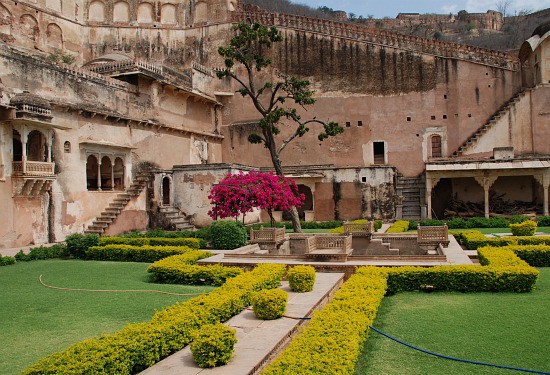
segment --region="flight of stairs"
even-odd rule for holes
[[[160,211],[164,216],[173,228],[177,230],[195,230],[195,227],[189,223],[189,222],[181,212],[176,208],[172,206],[161,206]]]
[[[489,119],[489,120],[474,133],[452,154],[452,157],[457,157],[461,156],[472,146],[476,143],[478,139],[484,135],[502,116],[506,115],[510,110],[530,89],[524,89],[518,93],[499,108]]]
[[[402,211],[403,213],[402,220],[413,220],[417,221],[421,219],[421,206],[425,199],[425,180],[423,175],[415,177],[405,177],[400,174],[398,174],[396,187],[398,196],[402,197]]]
[[[83,233],[89,234],[93,233],[101,235],[116,219],[124,209],[131,199],[138,196],[146,186],[148,182],[155,178],[152,174],[143,172],[138,174],[129,187],[125,191],[118,194],[109,205],[92,223]]]

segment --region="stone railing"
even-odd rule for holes
[[[344,222],[344,235],[350,235],[360,237],[371,237],[374,232],[374,221],[370,221],[366,223],[362,223]]]
[[[447,224],[443,226],[418,226],[418,244],[435,244],[440,243],[448,245],[449,241],[448,236],[448,229]]]
[[[14,161],[12,164],[12,176],[53,176],[55,173],[55,163],[31,161],[21,162],[23,161]]]
[[[285,228],[262,228],[257,230],[251,229],[250,234],[250,244],[279,244],[285,241],[285,235],[286,231]]]
[[[107,74],[120,71],[139,70],[150,74],[156,77],[168,79],[184,86],[191,87],[192,85],[192,81],[191,77],[164,66],[159,66],[144,60],[136,59],[127,59],[129,60],[118,61],[95,65],[89,67],[90,71],[101,74]]]
[[[192,64],[193,69],[194,69],[206,75],[211,76],[213,75],[213,70],[206,67],[198,63],[194,62]]]
[[[342,253],[347,254],[351,253],[352,249],[352,236],[324,235],[316,235],[309,237],[305,238],[306,244],[306,253],[312,253],[318,250],[331,250],[337,253]]]
[[[454,43],[438,41],[411,35],[403,35],[384,30],[374,29],[358,24],[350,24],[331,20],[310,18],[301,16],[272,13],[261,11],[253,11],[239,10],[232,13],[233,22],[250,21],[280,27],[323,34],[335,37],[339,37],[405,50],[428,54],[448,58],[454,58],[512,70],[519,70],[519,61],[509,53]]]
[[[16,105],[17,111],[25,112],[38,115],[45,116],[51,116],[51,110],[33,105],[27,104]]]

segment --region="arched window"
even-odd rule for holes
[[[39,31],[38,23],[33,16],[28,14],[25,14],[20,17],[20,21],[19,21],[21,33],[23,36],[33,41],[35,41],[38,39]]]
[[[15,130],[13,130],[13,137],[12,135],[13,141],[13,161],[22,161],[23,151],[21,136],[19,132]]]
[[[432,135],[431,138],[431,157],[438,158],[438,157],[442,157],[442,140],[440,135]]]
[[[153,5],[149,3],[140,3],[138,7],[137,19],[138,23],[152,23],[153,21]]]
[[[111,160],[108,156],[104,156],[101,160],[100,173],[101,171],[101,184],[100,186],[102,190],[113,190],[113,166]]]
[[[114,22],[129,22],[129,16],[130,10],[129,5],[127,2],[123,1],[119,1],[114,4],[113,19]]]
[[[10,12],[1,3],[0,5],[0,33],[11,35],[11,26],[13,23],[13,18]]]
[[[176,14],[176,7],[172,4],[164,4],[161,9],[161,23],[164,24],[175,24],[177,23]]]
[[[98,185],[98,170],[99,172],[98,160],[95,155],[90,155],[87,159],[86,168],[87,190],[98,190],[99,186]]]
[[[48,151],[45,140],[45,136],[41,132],[37,130],[33,130],[28,134],[27,143],[27,161],[34,161],[43,162],[47,161]]]
[[[114,169],[113,167],[114,185],[114,189],[117,190],[124,190],[124,182],[125,178],[124,171],[124,164],[123,160],[119,157],[118,156],[115,160]]]
[[[63,47],[63,36],[61,28],[56,24],[51,23],[47,27],[46,35],[47,37],[47,44],[50,46],[61,50]]]
[[[88,11],[88,21],[103,22],[105,19],[105,6],[103,2],[99,1],[92,1],[89,6]]]
[[[71,143],[69,141],[65,141],[64,144],[64,152],[67,153],[71,153]]]

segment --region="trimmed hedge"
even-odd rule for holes
[[[311,321],[296,338],[292,340],[288,348],[281,353],[261,374],[265,375],[298,374],[302,375],[325,374],[353,374],[354,368],[362,347],[368,335],[368,326],[372,325],[379,306],[385,294],[387,286],[384,273],[381,269],[374,267],[364,267],[358,269],[356,273],[341,287],[329,304],[319,311],[315,312]]]
[[[464,231],[453,231],[452,233],[458,241],[468,249],[473,250],[477,250],[478,248],[486,246],[499,247],[515,245],[534,245],[543,244],[550,245],[550,236],[506,236],[498,238],[489,238],[479,231],[475,230],[468,230]]]
[[[314,287],[316,275],[315,267],[303,265],[301,266],[296,266],[289,269],[287,273],[287,278],[289,283],[290,289],[294,292],[303,293],[312,291]]]
[[[279,289],[272,289],[270,290],[263,290],[252,293],[251,298],[250,298],[254,314],[258,319],[265,320],[273,320],[281,318],[285,314],[288,300],[288,295],[286,291]]]
[[[538,217],[537,220],[536,220],[539,227],[550,227],[550,216],[540,216],[542,217]]]
[[[211,240],[210,232],[210,228],[206,227],[191,231],[187,230],[181,231],[165,231],[158,228],[145,232],[135,231],[128,233],[119,235],[120,237],[131,238],[140,238],[144,237],[151,238],[196,238],[203,239],[205,243]]]
[[[184,246],[141,246],[119,245],[107,245],[103,246],[91,247],[86,251],[86,259],[102,261],[140,262],[152,263],[170,256],[184,254],[192,252],[197,254],[201,254],[201,259],[212,256],[212,253],[204,251],[200,251]]]
[[[177,255],[168,257],[154,263],[146,271],[152,274],[152,278],[155,282],[175,284],[200,285],[211,285],[218,286],[224,284],[227,280],[235,277],[243,273],[242,269],[237,267],[225,267],[219,264],[202,266],[194,265],[199,260],[211,256],[211,253],[202,251],[194,251],[181,255]]]
[[[205,325],[225,321],[237,314],[243,309],[239,307],[248,305],[251,292],[264,289],[271,289],[277,287],[281,281],[285,269],[285,265],[262,264],[255,269],[230,280],[226,284],[207,295],[203,295],[183,303],[174,305],[156,313],[150,321],[145,323],[131,324],[116,333],[92,338],[73,345],[64,351],[49,355],[24,371],[24,375],[53,374],[110,374],[127,375],[137,373],[153,365],[162,359],[180,350],[192,341],[193,333]]]
[[[536,221],[528,220],[523,222],[515,224],[510,224],[510,229],[512,233],[513,236],[532,236],[536,233],[537,225]]]
[[[85,234],[76,233],[66,236],[65,240],[68,251],[70,255],[76,258],[84,259],[86,255],[86,250],[90,247],[99,245],[100,237],[96,234]]]
[[[158,238],[154,237],[150,238],[140,237],[142,238],[129,237],[101,237],[98,243],[102,246],[109,245],[118,245],[141,246],[183,246],[195,249],[204,248],[204,240],[196,238]]]
[[[212,238],[212,245],[215,249],[224,250],[232,250],[246,245],[248,237],[247,232],[242,223],[230,220],[219,220],[213,222],[210,227],[210,230]]]
[[[521,259],[526,262],[533,267],[550,267],[550,245],[516,245],[512,246],[509,246],[497,248],[500,250],[506,250],[511,251],[517,255]]]
[[[2,256],[0,253],[0,266],[5,266],[12,265],[16,263],[16,259],[14,257],[8,256]]]
[[[398,220],[385,232],[388,233],[399,233],[406,232],[409,228],[409,221],[403,220]]]
[[[202,326],[195,335],[190,347],[193,359],[200,368],[210,368],[225,365],[229,362],[233,354],[234,346],[237,342],[236,331],[225,325],[220,323]]]

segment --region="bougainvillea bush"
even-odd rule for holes
[[[230,217],[237,219],[243,214],[243,222],[247,213],[251,212],[255,209],[262,209],[268,211],[273,226],[274,220],[272,214],[273,211],[285,211],[290,210],[293,206],[298,207],[302,205],[305,198],[303,194],[299,194],[297,185],[294,180],[271,173],[264,173],[254,170],[247,173],[240,172],[235,174],[229,174],[211,189],[209,197],[212,208],[208,213],[210,217],[216,220]]]

